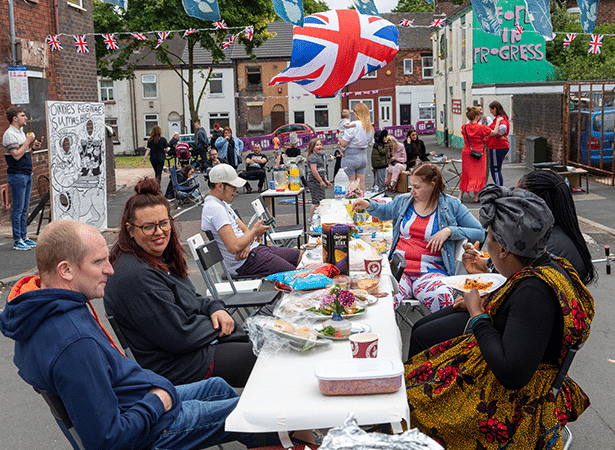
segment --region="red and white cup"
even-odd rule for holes
[[[353,358],[376,358],[378,353],[378,335],[371,333],[359,333],[350,336],[349,339]]]
[[[368,275],[379,277],[381,273],[382,269],[382,256],[378,256],[374,257],[370,256],[364,259],[365,269]]]

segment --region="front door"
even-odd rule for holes
[[[181,123],[180,121],[170,120],[168,124],[169,128],[169,139],[172,137],[175,132],[177,132],[181,134]]]
[[[378,127],[382,129],[383,128],[388,127],[393,125],[392,120],[392,97],[381,97],[378,99],[379,107],[379,122]]]
[[[401,104],[400,107],[400,125],[407,125],[411,124],[411,104]]]
[[[285,123],[285,111],[283,110],[278,110],[274,111],[271,111],[271,124],[272,132],[274,131]]]

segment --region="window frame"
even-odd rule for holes
[[[436,119],[436,105],[432,103],[419,103],[418,106],[419,117],[418,119],[419,121],[424,120],[431,120],[435,121]],[[431,114],[429,118],[428,116],[427,118],[423,117],[423,113],[425,110],[429,110],[433,112],[433,114]]]
[[[248,108],[247,115],[247,127],[248,131],[262,131],[264,128],[264,113],[262,104],[251,104],[253,105],[248,104],[247,107]],[[258,123],[250,123],[250,112],[251,108],[260,108],[260,116],[261,122],[257,124]]]
[[[213,133],[213,124],[218,123],[222,129],[226,126],[230,126],[230,116],[229,112],[218,112],[214,113],[210,112],[208,115],[210,135]]]
[[[112,128],[114,132],[114,135],[112,136],[114,145],[115,144],[119,144],[120,143],[119,138],[119,132],[118,119],[116,118],[105,118],[105,125],[106,125]]]
[[[413,68],[414,62],[412,58],[408,58],[403,60],[403,67],[404,75],[412,75],[413,73]],[[410,64],[410,69],[408,72],[406,65],[409,60]]]
[[[422,78],[425,79],[433,79],[434,77],[434,73],[433,56],[422,56]],[[431,59],[431,65],[427,65],[425,62],[426,59]],[[426,70],[431,70],[431,75],[429,76],[425,75]]]
[[[101,79],[100,82],[100,97],[102,102],[115,102],[114,93],[114,85],[113,80],[109,79]],[[103,99],[103,92],[107,92],[107,99]],[[111,86],[103,86],[103,83],[111,83]],[[111,93],[110,99],[109,96],[109,90]]]
[[[376,70],[365,74],[361,79],[373,79],[377,78],[377,74],[378,70]]]
[[[260,66],[246,66],[246,88],[254,90],[255,89],[262,89],[262,70]],[[257,84],[251,82],[250,79],[250,75],[252,75],[256,74],[256,68],[258,71],[259,79],[259,83]]]
[[[221,73],[212,73],[212,74],[209,81],[209,96],[216,97],[224,96],[224,89],[223,82],[224,80],[223,73],[219,72]],[[216,82],[219,82],[220,86],[220,92],[212,92],[212,81],[214,81],[214,77]]]
[[[66,0],[69,7],[70,6],[85,11],[85,9],[83,5],[83,0]]]
[[[142,91],[142,95],[144,100],[151,100],[156,99],[158,98],[157,79],[157,74],[142,74],[141,79]],[[152,85],[153,83],[155,90],[155,96],[151,97],[146,97],[145,86],[148,85]],[[145,81],[146,77],[153,77],[154,82],[147,82]]]
[[[349,108],[351,112],[354,111],[354,107],[359,103],[363,103],[367,106],[370,113],[370,121],[373,125],[374,121],[374,100],[372,99],[350,99],[349,102]],[[355,120],[357,120],[356,118],[355,116]]]
[[[305,123],[305,111],[294,111],[293,114],[294,123]],[[301,114],[302,120],[298,120],[297,114]]]
[[[316,128],[329,128],[330,126],[329,104],[315,104],[314,107],[314,124]],[[317,113],[322,113],[326,114],[326,125],[318,126]]]
[[[159,114],[155,113],[148,113],[143,116],[144,120],[145,140],[147,140],[151,131],[151,128],[156,125],[160,126]],[[155,118],[156,123],[149,128],[149,131],[147,126],[148,122],[150,123],[154,121],[154,116]],[[148,118],[149,115],[149,120]]]

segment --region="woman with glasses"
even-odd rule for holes
[[[159,192],[158,181],[147,178],[135,185],[135,193],[127,202],[122,216],[118,240],[112,248],[110,259],[115,272],[106,285],[104,303],[107,314],[114,316],[139,364],[165,377],[175,384],[185,384],[216,376],[223,377],[232,387],[244,387],[256,359],[247,336],[226,311],[224,302],[207,299],[197,293],[188,276],[185,252],[180,243],[177,229],[171,216],[168,200]]]

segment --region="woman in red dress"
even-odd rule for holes
[[[481,116],[480,112],[474,107],[468,107],[466,111],[466,115],[470,122],[462,126],[462,135],[464,139],[464,147],[462,153],[462,174],[459,187],[460,191],[458,199],[461,201],[465,192],[474,192],[474,197],[473,202],[478,203],[478,195],[486,183],[486,169],[487,159],[484,153],[484,143],[483,141],[486,136],[498,134],[488,126],[479,124]],[[476,151],[483,154],[479,159],[475,159],[470,155],[472,150]],[[494,128],[497,130],[498,122]],[[498,121],[502,119],[498,117]]]

